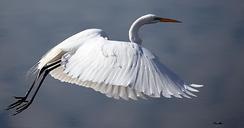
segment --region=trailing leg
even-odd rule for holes
[[[24,97],[16,97],[14,98],[18,100],[17,101],[9,105],[6,109],[7,110],[9,110],[17,107],[20,108],[17,106],[21,106],[20,107],[25,105],[27,103],[29,102],[26,100],[28,97],[30,93],[35,85],[35,84],[40,78],[40,77],[43,73],[46,74],[45,77],[44,76],[43,74],[44,79],[43,77],[42,79],[43,80],[39,83],[39,85],[36,90],[39,90],[40,87],[38,87],[42,85],[40,83],[42,83],[47,74],[52,70],[58,67],[59,65],[60,67],[61,60],[56,60],[58,61],[55,61],[51,63],[48,64],[38,71],[38,73],[34,81]],[[36,95],[37,91],[35,91],[34,95]],[[33,99],[31,99],[33,102],[34,97]],[[45,72],[49,71],[48,72],[48,73]],[[24,102],[25,104],[23,104]]]
[[[40,80],[39,84],[32,97],[30,100],[31,101],[28,101],[24,104],[16,108],[16,113],[13,115],[15,115],[21,112],[26,109],[31,105],[34,100],[36,95],[40,88],[45,78],[49,73],[51,71],[60,66],[60,64],[58,64],[54,66],[49,68],[48,69],[44,71],[42,79]]]

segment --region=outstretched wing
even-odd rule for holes
[[[188,97],[189,99],[189,95],[196,96],[189,91],[197,92],[197,90],[192,87],[200,87],[203,85],[188,84],[183,81],[175,74],[163,65],[159,61],[151,52],[144,48],[140,45],[133,43],[117,41],[111,41],[99,36],[87,40],[82,46],[81,45],[75,53],[67,53],[63,55],[62,60],[62,66],[54,70],[50,73],[53,77],[62,81],[76,84],[92,88],[95,90],[105,94],[110,97],[128,99],[137,99],[138,96],[143,98],[145,94],[146,95],[152,97],[159,97],[162,95],[166,97],[171,97],[171,95],[181,98],[181,96]]]

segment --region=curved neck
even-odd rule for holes
[[[138,19],[134,22],[133,23],[130,28],[129,31],[129,39],[130,41],[135,43],[140,44],[142,43],[142,41],[138,34],[139,28],[145,24],[146,24],[144,20],[141,20],[140,18]]]

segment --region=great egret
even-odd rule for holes
[[[15,109],[17,114],[28,108],[33,101],[46,76],[49,74],[56,79],[61,81],[75,84],[91,88],[113,98],[117,99],[121,98],[126,100],[131,99],[135,100],[138,98],[145,98],[145,96],[154,97],[158,97],[162,96],[170,98],[172,95],[179,98],[183,96],[189,98],[192,96],[197,96],[191,92],[198,92],[197,87],[201,87],[204,85],[190,84],[185,82],[174,73],[160,63],[157,57],[141,45],[142,41],[138,33],[140,27],[146,24],[151,24],[161,22],[168,22],[179,23],[181,22],[173,19],[161,18],[152,14],[147,14],[137,19],[130,28],[129,33],[129,38],[130,42],[117,41],[109,40],[108,37],[102,29],[87,29],[68,38],[53,48],[43,56],[33,69],[36,71],[36,78],[24,97],[14,97],[18,100],[13,104],[9,105],[7,109]],[[29,95],[33,88],[37,84],[36,90],[33,93],[32,97],[28,100]]]

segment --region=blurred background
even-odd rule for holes
[[[98,128],[150,128],[228,128],[244,128],[244,28],[244,0],[186,0],[182,1],[170,0],[123,0],[118,1],[112,0],[41,0],[37,1],[33,0],[0,0],[0,7],[0,126],[2,128]],[[4,108],[14,101],[13,96],[23,96],[29,87],[29,83],[25,80],[25,76],[28,69],[34,65],[45,52],[66,38],[78,32],[88,28],[99,28],[104,30],[108,34],[111,39],[128,41],[128,30],[133,21],[137,18],[147,13],[152,13],[162,17],[173,18],[184,22],[180,24],[160,24],[148,25],[142,28],[140,32],[143,42],[143,46],[150,50],[159,57],[162,62],[184,79],[193,83],[206,85],[200,91],[197,98],[189,99],[166,98],[132,101],[116,100],[108,98],[104,95],[87,88],[60,82],[48,76],[35,100],[29,109],[16,116],[11,116]],[[213,125],[216,121],[222,122],[222,125]]]

